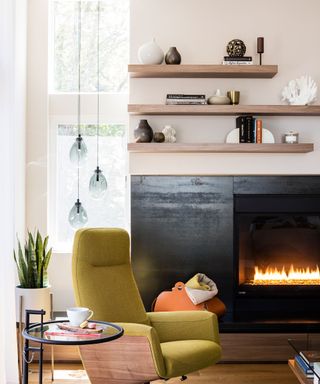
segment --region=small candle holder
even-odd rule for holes
[[[298,144],[299,140],[299,134],[295,132],[291,131],[288,131],[290,132],[284,134],[283,137],[283,142],[287,144]]]
[[[230,100],[232,105],[235,105],[239,104],[240,98],[240,91],[232,90],[227,92],[227,96]]]
[[[264,38],[262,37],[258,37],[257,40],[257,52],[259,55],[259,64],[262,65],[262,55],[264,52]]]

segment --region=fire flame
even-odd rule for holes
[[[320,285],[320,270],[318,264],[315,269],[309,267],[305,268],[295,268],[292,264],[288,272],[286,272],[284,265],[281,269],[269,267],[264,271],[255,265],[255,272],[254,279],[253,283],[257,285]]]

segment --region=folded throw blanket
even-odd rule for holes
[[[209,278],[203,273],[198,273],[190,279],[185,285],[185,289],[188,296],[194,305],[199,304],[212,298],[217,295],[218,291],[217,287],[213,280]]]

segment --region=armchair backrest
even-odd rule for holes
[[[90,228],[78,230],[75,235],[73,250],[72,265],[73,285],[76,303],[79,306],[87,307],[93,310],[94,314],[93,318],[97,320],[115,322],[124,322],[148,324],[149,322],[132,272],[130,260],[130,242],[128,233],[124,230],[116,228]]]

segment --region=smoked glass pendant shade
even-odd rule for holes
[[[81,135],[78,135],[78,136],[75,141],[70,150],[69,154],[70,160],[74,165],[79,166],[83,164],[86,160],[87,156],[87,147]]]
[[[97,167],[92,176],[89,183],[89,192],[92,198],[97,199],[102,199],[105,194],[107,190],[107,181],[101,170]]]
[[[78,229],[84,227],[88,220],[87,212],[86,211],[83,207],[78,198],[76,202],[70,211],[68,219],[70,224],[74,229]]]

